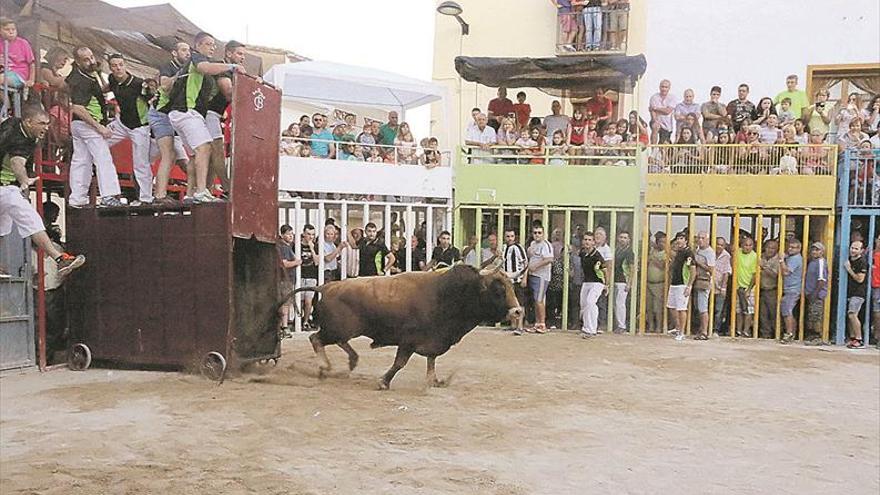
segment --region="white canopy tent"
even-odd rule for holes
[[[406,111],[441,100],[449,103],[447,88],[441,85],[376,69],[322,61],[305,61],[275,65],[262,76],[264,80],[281,89],[284,100],[293,101],[343,109],[360,107],[387,111],[396,110],[400,113],[401,121],[405,119]],[[448,145],[449,129],[444,129],[446,136],[437,136]],[[448,112],[443,104],[444,111]]]

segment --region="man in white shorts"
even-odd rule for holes
[[[53,244],[47,234],[41,218],[26,199],[29,195],[29,187],[32,181],[27,175],[27,165],[32,163],[34,150],[38,140],[43,138],[47,132],[50,121],[49,115],[39,107],[30,106],[23,109],[23,119],[11,118],[0,124],[0,237],[7,236],[15,225],[21,238],[30,237],[33,243],[58,263],[58,276],[64,276],[85,263],[85,256],[75,256],[59,251]],[[10,276],[0,271],[0,278],[6,278]]]
[[[215,76],[217,91],[208,103],[208,109],[205,118],[208,129],[212,139],[212,145],[209,176],[219,178],[224,192],[229,192],[229,180],[226,168],[224,142],[224,135],[222,125],[222,118],[231,100],[233,92],[231,72],[225,72]],[[235,64],[243,67],[245,60],[245,45],[235,40],[231,40],[225,44],[223,64]]]
[[[173,129],[182,139],[185,145],[195,152],[195,192],[192,199],[197,203],[206,203],[218,201],[207,189],[207,178],[210,161],[212,138],[205,119],[208,102],[216,89],[213,76],[232,71],[244,72],[243,66],[233,64],[210,62],[216,46],[215,39],[208,33],[200,32],[194,38],[194,47],[189,62],[182,67],[176,76],[170,91],[167,104],[159,110],[168,114]]]
[[[687,239],[684,233],[678,233],[672,244],[674,257],[670,265],[670,285],[667,300],[667,307],[670,311],[670,317],[674,324],[674,328],[668,332],[678,340],[684,338],[684,331],[687,319],[689,298],[695,278],[694,254],[687,246]]]

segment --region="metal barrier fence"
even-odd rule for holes
[[[601,227],[607,234],[606,249],[613,253],[615,259],[624,252],[619,242],[619,236],[623,231],[628,233],[634,261],[629,272],[631,291],[617,290],[613,281],[608,295],[600,300],[600,327],[609,331],[622,328],[631,333],[635,332],[636,311],[638,296],[639,244],[639,227],[634,208],[530,206],[492,206],[462,205],[456,208],[453,222],[455,245],[462,249],[476,236],[476,265],[482,265],[484,258],[483,249],[489,249],[489,237],[495,235],[501,254],[504,249],[504,230],[515,230],[517,241],[527,251],[531,239],[529,230],[536,221],[544,227],[545,237],[554,246],[555,258],[551,268],[547,305],[547,327],[553,326],[554,318],[561,329],[580,329],[579,321],[581,317],[580,292],[583,281],[579,255],[581,236],[585,231],[594,231]],[[622,311],[625,317],[617,318]]]
[[[279,153],[283,156],[291,156],[303,158],[320,158],[346,161],[408,165],[420,165],[430,168],[441,166],[447,167],[451,165],[451,151],[428,147],[423,147],[415,144],[403,146],[375,144],[368,144],[352,141],[344,141],[307,138],[281,137]],[[315,143],[328,145],[328,156],[314,155]],[[330,153],[330,145],[334,147]]]
[[[328,255],[324,243],[324,228],[328,220],[332,218],[337,229],[336,238],[332,241],[336,246],[347,240],[352,229],[362,228],[369,222],[376,224],[385,246],[390,248],[393,239],[398,239],[406,245],[400,248],[405,249],[407,264],[403,271],[416,271],[414,251],[418,247],[412,245],[413,237],[425,243],[425,257],[426,263],[431,261],[431,251],[440,232],[451,229],[452,207],[447,204],[371,202],[343,200],[283,200],[279,201],[279,222],[292,226],[295,237],[293,248],[298,258],[302,256],[301,234],[306,223],[314,226],[316,231],[315,246],[317,250],[317,286],[327,282],[327,265],[335,261],[324,259]],[[337,259],[338,273],[332,275],[342,280],[356,276],[358,258],[353,254],[356,248],[349,246],[341,251]],[[302,267],[297,267],[294,273],[294,286],[302,287]],[[296,317],[295,330],[301,331],[303,322]],[[297,302],[301,308],[303,295],[298,293]]]
[[[769,210],[681,208],[649,208],[645,211],[642,242],[646,253],[641,259],[641,289],[639,333],[656,333],[668,331],[671,322],[665,303],[670,282],[671,244],[677,232],[684,232],[688,240],[688,247],[695,251],[695,236],[702,231],[710,236],[712,250],[719,256],[718,237],[722,237],[727,244],[731,270],[725,287],[719,283],[718,274],[720,268],[716,268],[709,283],[708,334],[736,335],[737,319],[744,318],[753,307],[752,327],[742,329],[752,338],[781,338],[785,332],[780,310],[783,297],[784,280],[780,262],[794,240],[799,241],[802,264],[798,294],[793,313],[796,317],[796,338],[817,337],[828,341],[830,314],[830,279],[834,226],[834,216],[830,211],[825,213],[805,210]],[[807,319],[806,270],[810,262],[819,259],[815,268],[824,268],[826,295],[818,300],[822,309],[821,321]],[[736,262],[744,236],[752,237],[758,262],[752,290],[736,291],[740,272]],[[693,305],[694,297],[690,297],[685,334],[694,334],[693,325],[698,324]],[[824,256],[817,258],[809,247],[819,241],[825,246]],[[778,254],[765,258],[769,240],[778,245]],[[665,242],[659,245],[653,241],[653,235],[659,231],[667,234]],[[762,281],[767,285],[772,281],[773,288],[762,288]],[[737,311],[738,304],[744,304],[743,311]]]
[[[487,149],[475,146],[461,146],[462,164],[514,164],[523,165],[576,166],[591,165],[614,166],[635,166],[640,148],[636,146],[573,146],[569,145],[519,146],[490,145]]]
[[[879,248],[876,239],[880,232],[880,202],[878,196],[880,189],[880,179],[876,174],[876,165],[880,159],[880,149],[857,149],[844,152],[839,174],[837,203],[839,208],[840,217],[837,238],[838,261],[837,266],[838,274],[837,285],[836,316],[835,321],[837,329],[835,343],[842,346],[849,331],[847,323],[847,295],[849,280],[844,265],[849,258],[849,242],[861,237],[865,251],[864,255],[869,269],[866,282],[865,301],[857,316],[861,328],[862,340],[867,344],[872,336],[877,337],[876,329],[880,321],[880,316],[874,310],[872,302],[879,296],[880,287],[875,287],[873,281],[877,276],[878,258],[874,253]]]
[[[837,161],[837,149],[836,145],[820,144],[755,144],[685,144],[651,145],[647,147],[648,173],[659,174],[731,174],[744,175],[753,174],[786,175],[834,175]]]
[[[556,34],[556,51],[558,55],[565,54],[574,54],[595,51],[622,52],[626,51],[629,16],[629,0],[622,0],[615,2],[608,2],[608,6],[596,7],[585,7],[582,12],[559,13]]]

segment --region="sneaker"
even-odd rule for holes
[[[193,198],[194,203],[200,204],[209,203],[222,202],[222,199],[216,198],[212,195],[206,190],[194,193]]]
[[[180,202],[170,197],[166,196],[161,198],[155,198],[152,204],[159,207],[170,207],[179,206]]]
[[[781,345],[782,344],[788,344],[792,342],[794,338],[793,334],[787,333],[785,333],[780,340]]]
[[[194,200],[193,196],[184,196],[182,203],[185,206],[191,206],[195,204],[195,200]]]
[[[106,197],[102,197],[100,207],[122,207],[126,205],[118,198],[114,196],[108,196]]]
[[[674,329],[670,329],[672,330],[667,331],[667,335],[671,336],[672,337],[677,337],[684,334],[680,330]]]
[[[515,336],[519,336],[523,335],[523,331],[522,330],[517,328],[513,330],[513,335]]]
[[[592,333],[581,331],[581,335],[580,335],[582,339],[590,339],[596,336],[597,335],[596,333]]]
[[[80,255],[74,256],[67,253],[62,253],[56,261],[58,268],[57,274],[62,277],[67,275],[75,269],[81,266],[85,263],[86,259],[84,255]]]
[[[156,200],[142,201],[140,200],[136,200],[129,204],[133,207],[144,206],[148,206],[152,205],[155,201]]]
[[[89,206],[88,203],[76,203],[68,202],[68,206],[71,208],[76,209],[81,209],[86,207]]]

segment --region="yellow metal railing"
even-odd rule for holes
[[[648,145],[647,150],[648,174],[724,174],[747,175],[753,174],[776,175],[836,175],[837,149],[836,145],[820,144],[767,144],[752,143],[748,144],[680,144]]]

